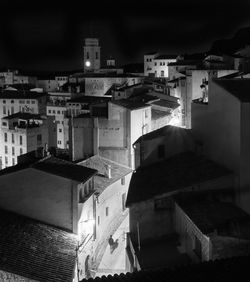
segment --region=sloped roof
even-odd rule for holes
[[[48,282],[72,282],[75,266],[76,258],[77,236],[72,234],[42,223],[38,221],[6,211],[0,209],[0,269],[18,275],[37,281]]]
[[[142,140],[145,141],[156,139],[156,138],[168,135],[171,135],[178,136],[179,139],[182,136],[189,136],[191,135],[191,131],[192,130],[170,125],[168,125],[155,130],[154,130],[138,138],[134,143],[134,144],[142,142]]]
[[[32,165],[33,168],[47,172],[53,174],[66,178],[68,178],[76,181],[83,182],[87,181],[90,177],[94,176],[97,172],[96,170],[89,168],[77,165],[71,162],[57,158],[51,156]]]
[[[126,108],[130,110],[136,110],[142,108],[149,107],[151,106],[145,103],[146,102],[137,101],[133,101],[129,99],[119,99],[121,100],[116,100],[112,101],[113,104]]]
[[[3,117],[2,119],[9,119],[18,118],[26,120],[33,119],[42,119],[41,115],[37,114],[29,113],[21,112],[17,112],[17,113]]]
[[[0,93],[0,99],[37,99],[44,96],[47,96],[47,93],[43,92],[44,93],[40,93],[32,91],[24,91],[10,90],[6,90]]]
[[[155,196],[183,189],[183,188],[200,183],[226,175],[231,174],[231,171],[214,162],[192,152],[185,152],[173,156],[167,159],[138,169],[133,173],[130,184],[127,200],[127,204],[128,206],[134,203],[143,201],[154,198]]]
[[[42,159],[38,161],[35,159],[30,162],[32,163],[27,163],[19,164],[0,170],[0,176],[3,175],[16,172],[27,168],[32,168],[46,172],[52,174],[73,180],[80,182],[84,182],[86,181],[97,173],[97,171],[93,169],[77,165],[74,163],[64,160],[51,156]]]
[[[218,85],[230,93],[242,102],[250,102],[250,79],[214,79],[213,81]]]
[[[198,198],[193,194],[188,194],[188,196],[179,195],[175,197],[175,201],[201,231],[205,234],[215,231],[216,229],[220,235],[220,230],[222,230],[223,234],[228,236],[232,235],[230,230],[228,228],[224,229],[230,223],[237,223],[248,221],[250,222],[250,218],[248,214],[235,205],[231,203],[222,202],[218,200],[212,199],[214,200],[207,199],[203,197]]]
[[[77,164],[84,167],[94,169],[98,171],[98,174],[95,175],[95,189],[100,192],[101,192],[106,188],[123,177],[132,172],[130,168],[105,158],[98,155],[96,155],[92,157]],[[106,177],[104,173],[105,169],[105,166],[110,166],[111,172],[111,178]]]
[[[235,257],[224,259],[212,261],[204,262],[198,264],[186,265],[181,267],[173,268],[160,268],[156,269],[148,270],[137,271],[132,273],[109,275],[107,276],[97,277],[88,281],[96,282],[139,282],[144,281],[151,282],[160,281],[183,282],[189,282],[200,281],[207,282],[234,281],[241,282],[246,281],[246,279],[249,275],[249,264],[250,256],[242,256],[240,257]],[[87,279],[84,279],[80,282],[87,282]]]
[[[154,59],[157,60],[172,59],[176,59],[177,57],[177,55],[175,54],[163,54],[158,56]]]

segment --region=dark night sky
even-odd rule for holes
[[[110,55],[114,56],[120,64],[143,61],[143,52],[158,51],[169,53],[188,53],[208,50],[213,40],[230,37],[241,27],[250,26],[250,1],[242,0],[235,1],[223,0],[205,0],[201,1],[173,0],[156,0],[152,1],[142,0],[85,1],[67,1],[67,3],[52,0],[50,1],[1,1],[0,32],[1,36],[0,45],[0,67],[16,67],[26,69],[68,70],[81,68],[84,37],[99,37],[102,50],[102,59]]]

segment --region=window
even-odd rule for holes
[[[145,118],[148,118],[148,110],[145,110]]]
[[[98,53],[97,51],[96,53],[96,59],[98,59],[99,58]]]
[[[61,113],[59,109],[57,112],[57,114],[60,114]]]
[[[14,114],[14,107],[12,105],[11,110],[11,114]]]
[[[60,127],[59,130],[60,134],[62,131],[62,129]]]
[[[12,158],[12,164],[14,167],[15,163],[15,158]]]
[[[19,100],[20,105],[21,104],[25,104],[25,101],[23,100]]]
[[[5,157],[5,164],[7,167],[8,163],[8,157]]]
[[[51,113],[51,110],[48,110],[48,113]]]
[[[161,77],[164,77],[164,70],[162,70],[161,73]]]
[[[23,153],[23,149],[21,147],[20,149],[20,155],[24,154]]]
[[[35,104],[35,102],[36,101],[32,100],[32,104]]]
[[[30,100],[27,100],[26,103],[29,104],[30,104]]]
[[[4,141],[7,142],[8,140],[8,138],[7,133],[4,133]]]
[[[165,156],[165,146],[163,145],[159,145],[158,148],[158,158],[164,158]]]
[[[125,185],[125,177],[124,177],[122,178],[121,179],[121,185]]]
[[[7,122],[2,122],[2,126],[7,126]]]
[[[20,136],[19,141],[21,142],[19,142],[21,146],[23,143],[23,139],[21,135]]]
[[[109,208],[107,206],[106,208],[106,216],[108,216],[109,212]]]
[[[53,110],[53,114],[55,114],[55,110]]]
[[[97,219],[98,225],[100,225],[100,217],[99,215]]]
[[[14,134],[12,132],[12,142],[14,145],[15,141]]]
[[[3,114],[6,115],[6,106],[3,106]]]
[[[5,154],[8,154],[8,146],[5,145]]]
[[[3,104],[6,104],[6,100],[3,100]]]
[[[12,147],[12,155],[15,155],[15,147]]]
[[[157,62],[155,62],[155,66],[157,66]]]
[[[86,55],[87,59],[89,59],[89,53],[88,51]]]
[[[125,203],[126,205],[126,193],[123,193],[122,196],[122,210],[124,211],[126,208]]]
[[[160,66],[162,66],[162,62],[160,62]]]
[[[58,140],[58,144],[61,145],[62,144],[60,140]]]
[[[42,143],[42,136],[43,135],[39,134],[37,136],[37,146],[40,146]]]
[[[14,100],[11,100],[11,104],[15,103],[14,102]]]

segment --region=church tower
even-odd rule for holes
[[[84,52],[84,72],[93,72],[100,69],[100,51],[99,40],[95,38],[87,38],[85,39]]]

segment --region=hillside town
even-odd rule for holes
[[[154,271],[158,269],[172,269],[189,265],[197,275],[195,265],[204,265],[204,272],[214,263],[221,263],[234,258],[244,258],[250,256],[250,128],[248,123],[250,118],[250,45],[230,53],[222,53],[211,50],[203,53],[185,54],[165,54],[154,52],[144,54],[142,71],[125,71],[112,56],[105,59],[106,64],[102,66],[101,41],[97,38],[85,38],[83,45],[82,71],[68,71],[46,74],[37,74],[16,69],[0,69],[0,269],[0,281],[35,282],[77,282],[104,276],[113,281],[156,281],[144,271]],[[133,273],[145,273],[137,280],[132,278]],[[176,275],[168,272],[162,275]]]

